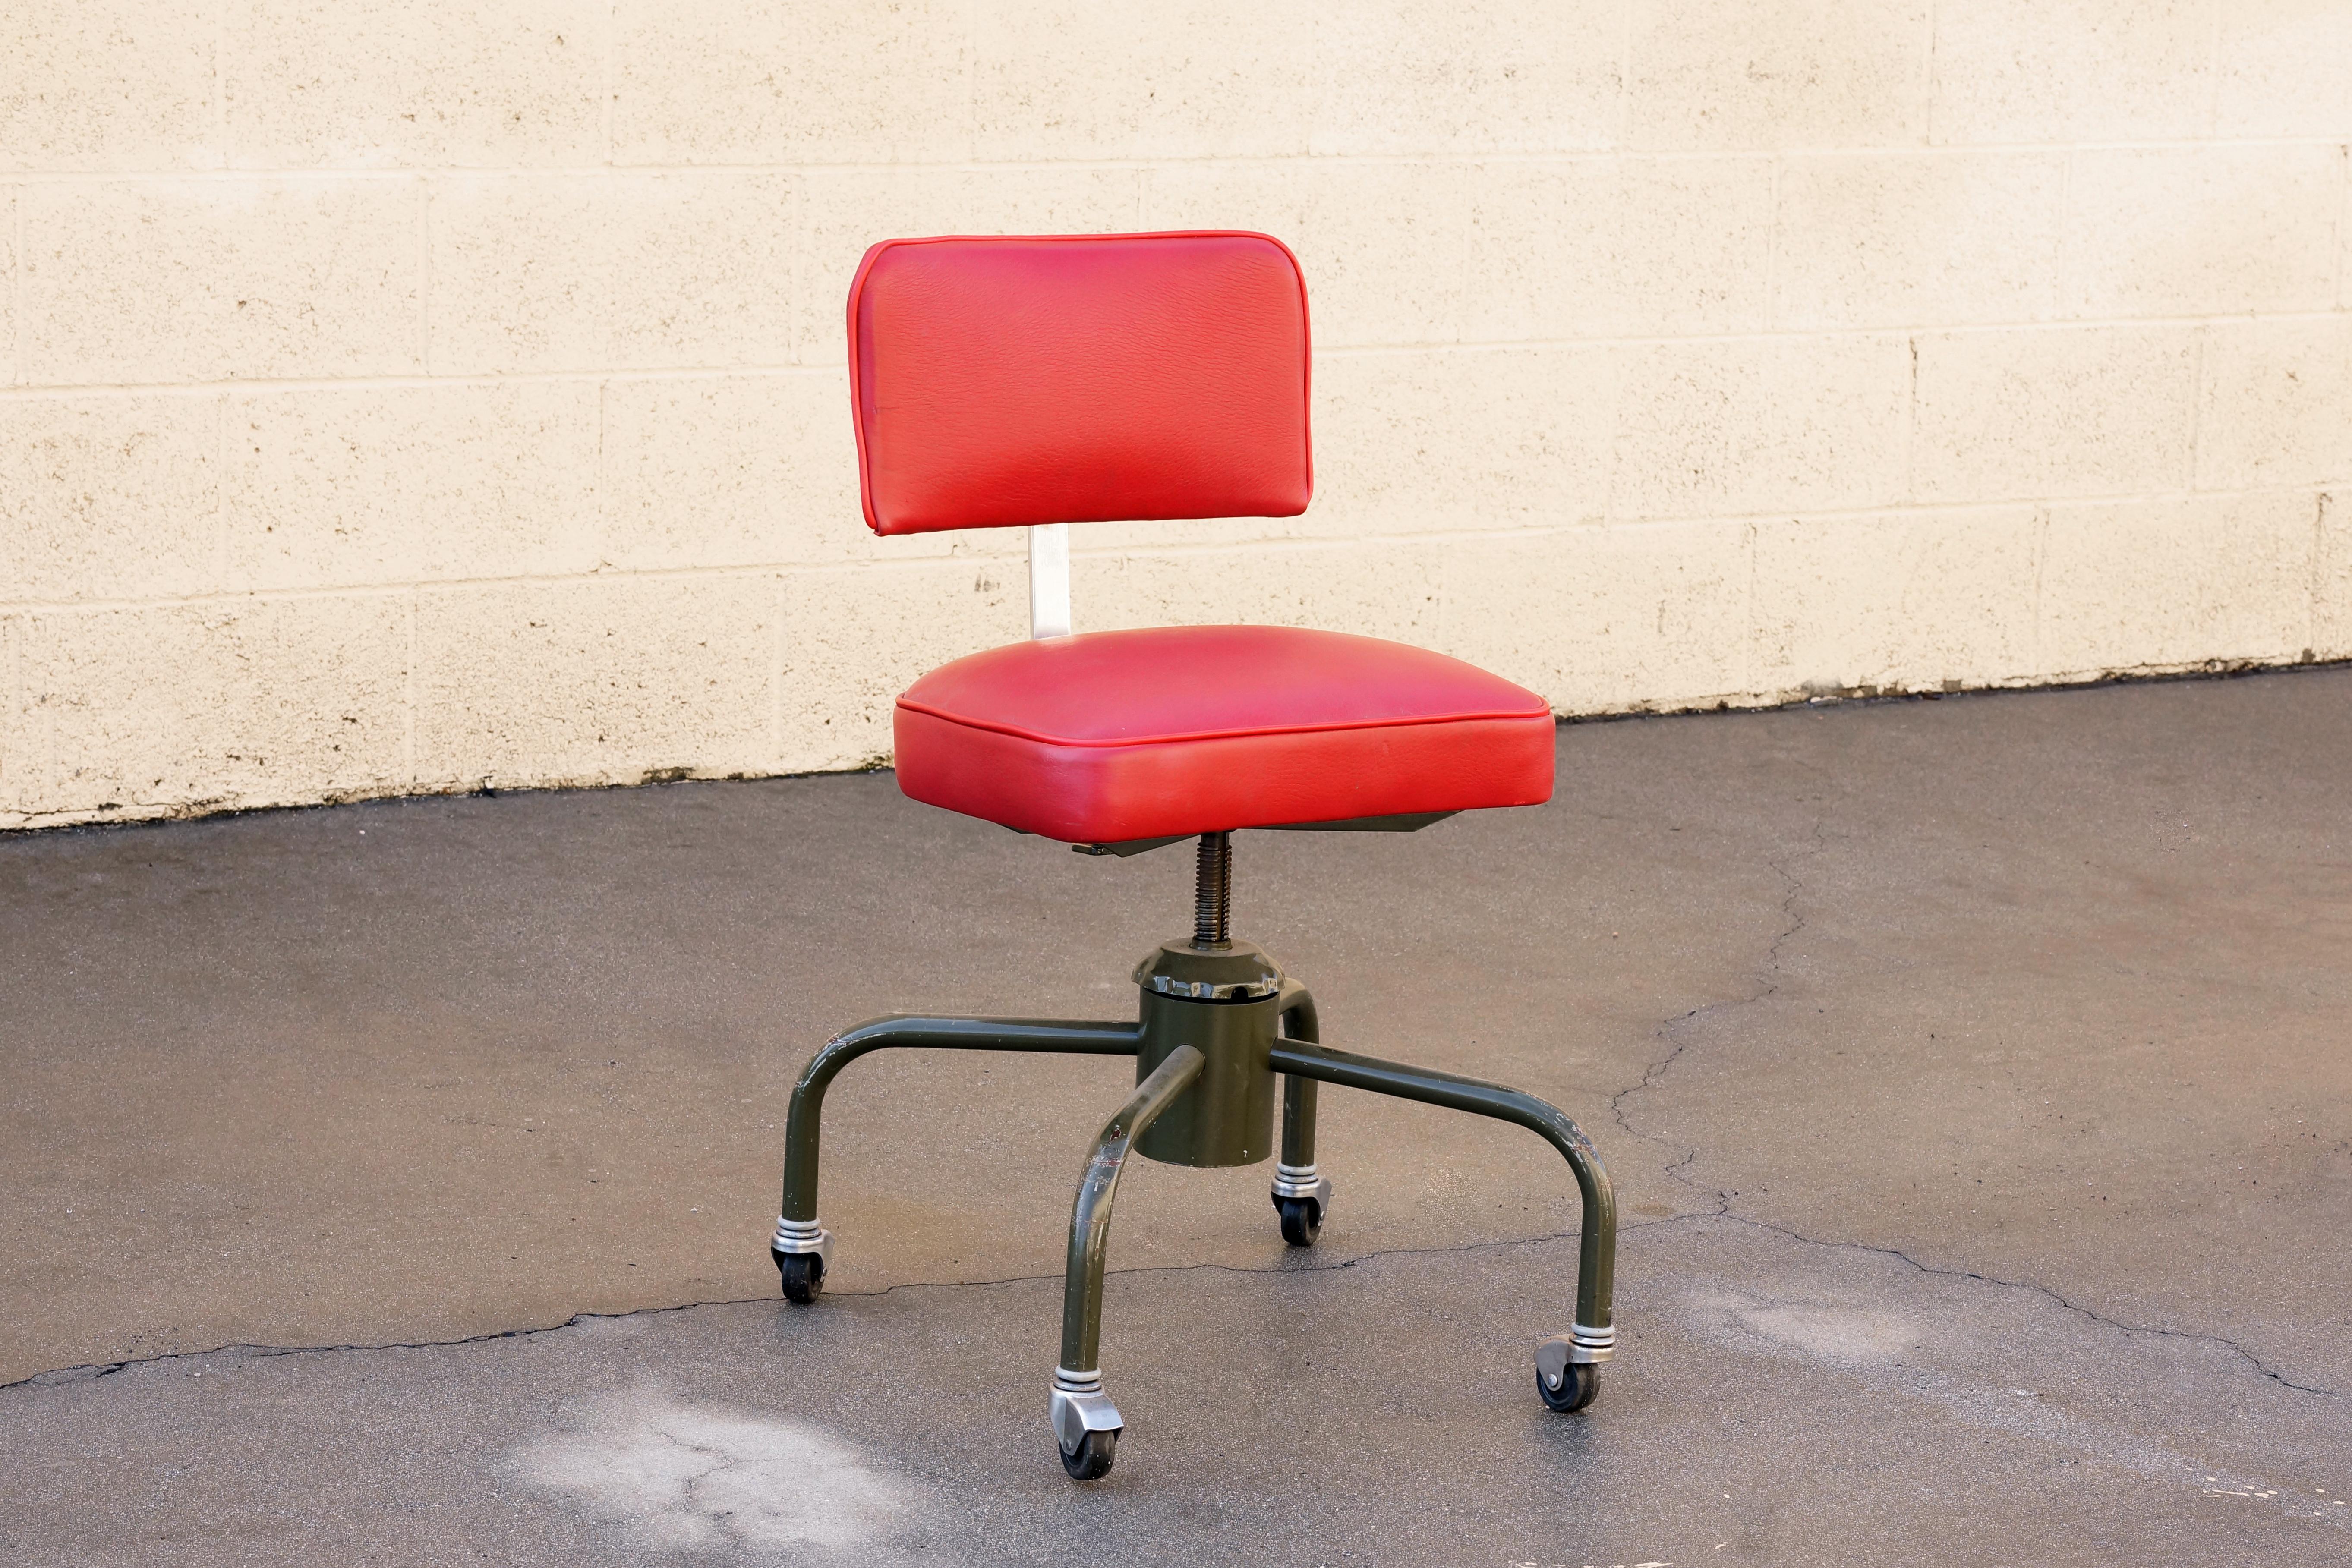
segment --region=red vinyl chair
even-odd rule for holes
[[[1133,1056],[1139,1090],[1105,1127],[1081,1176],[1070,1229],[1062,1346],[1049,1411],[1064,1468],[1082,1480],[1108,1473],[1123,1422],[1103,1391],[1097,1358],[1107,1228],[1127,1152],[1200,1167],[1254,1165],[1274,1153],[1275,1083],[1284,1084],[1274,1203],[1286,1240],[1309,1246],[1330,1212],[1332,1187],[1314,1159],[1318,1085],[1328,1082],[1452,1107],[1526,1125],[1566,1157],[1582,1197],[1580,1251],[1572,1328],[1537,1347],[1538,1393],[1556,1411],[1588,1406],[1612,1346],[1613,1197],[1598,1153],[1572,1121],[1541,1100],[1496,1085],[1362,1057],[1320,1044],[1313,998],[1263,951],[1228,930],[1232,833],[1247,829],[1412,831],[1458,811],[1542,803],[1552,792],[1555,726],[1544,700],[1474,665],[1370,637],[1280,627],[1206,626],[1070,634],[1066,525],[1093,520],[1297,516],[1310,501],[1309,345],[1305,282],[1292,252],[1263,234],[1199,233],[890,240],[866,251],[848,296],[851,384],[865,518],[879,535],[1019,525],[1030,528],[1033,640],[958,660],[921,677],[897,702],[898,779],[907,796],[1097,854],[1128,855],[1198,837],[1194,929],[1141,961],[1136,1021],[885,1017],[837,1035],[807,1064],[789,1104],[782,1205],[771,1249],[791,1301],[818,1297],[833,1243],[816,1216],[819,1136],[824,1089],[851,1059],[887,1045]]]

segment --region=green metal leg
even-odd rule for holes
[[[789,1105],[781,1212],[771,1247],[789,1297],[797,1301],[810,1301],[820,1288],[833,1238],[816,1221],[821,1121],[824,1092],[840,1071],[857,1057],[887,1046],[1134,1056],[1139,1050],[1139,1026],[1136,1023],[899,1016],[869,1020],[834,1038],[809,1061],[795,1084]]]
[[[1269,1063],[1276,1071],[1451,1108],[1509,1122],[1535,1131],[1566,1157],[1580,1190],[1582,1215],[1576,1316],[1571,1332],[1539,1354],[1539,1367],[1547,1365],[1546,1354],[1566,1365],[1590,1366],[1609,1358],[1614,1343],[1612,1301],[1616,1218],[1612,1189],[1596,1147],[1570,1118],[1540,1099],[1499,1085],[1328,1049],[1312,1043],[1283,1041],[1274,1047]]]
[[[1329,1211],[1333,1184],[1318,1170],[1315,1146],[1318,1081],[1310,1077],[1285,1074],[1280,1153],[1271,1193],[1286,1239],[1295,1246],[1311,1246]],[[1314,999],[1304,987],[1286,981],[1279,996],[1281,1035],[1284,1040],[1312,1044],[1320,1038]]]
[[[1190,1044],[1177,1047],[1139,1086],[1134,1095],[1103,1128],[1079,1184],[1074,1204],[1067,1254],[1061,1353],[1054,1385],[1050,1416],[1067,1467],[1084,1447],[1099,1446],[1100,1468],[1089,1475],[1074,1467],[1070,1473],[1089,1479],[1108,1469],[1109,1447],[1124,1424],[1102,1390],[1098,1359],[1103,1281],[1112,1207],[1124,1161],[1134,1140],[1200,1075],[1207,1059]]]

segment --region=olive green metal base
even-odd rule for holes
[[[782,1212],[771,1244],[788,1297],[804,1302],[818,1295],[834,1241],[816,1218],[819,1135],[824,1091],[845,1065],[870,1050],[898,1046],[1135,1056],[1139,1088],[1097,1137],[1074,1202],[1066,1265],[1061,1354],[1052,1391],[1052,1420],[1066,1469],[1081,1479],[1107,1473],[1122,1420],[1102,1389],[1098,1358],[1104,1274],[1113,1200],[1129,1150],[1164,1163],[1198,1166],[1252,1166],[1275,1152],[1276,1079],[1283,1081],[1279,1162],[1272,1193],[1286,1239],[1308,1245],[1328,1215],[1332,1187],[1314,1159],[1318,1086],[1325,1082],[1514,1122],[1538,1134],[1567,1159],[1583,1202],[1574,1324],[1538,1348],[1538,1392],[1552,1409],[1582,1409],[1598,1391],[1594,1368],[1612,1352],[1612,1283],[1616,1222],[1612,1191],[1597,1150],[1570,1119],[1543,1101],[1498,1085],[1356,1055],[1321,1046],[1314,998],[1254,945],[1223,939],[1222,910],[1189,941],[1168,942],[1137,967],[1140,1012],[1137,1023],[908,1017],[877,1019],[835,1038],[803,1069],[789,1103]]]

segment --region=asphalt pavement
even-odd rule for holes
[[[1579,1211],[1565,1168],[1530,1134],[1440,1111],[1326,1089],[1320,1157],[1339,1193],[1314,1249],[1283,1246],[1260,1169],[1193,1172],[1136,1161],[1118,1198],[1102,1364],[1129,1427],[1107,1480],[1069,1482],[1045,1427],[1071,1186],[1132,1072],[1121,1061],[886,1051],[853,1065],[828,1100],[823,1213],[840,1247],[817,1305],[783,1304],[766,1253],[790,1079],[831,1031],[894,1010],[1131,1019],[1131,966],[1189,921],[1189,853],[1098,860],[903,800],[886,774],[381,802],[0,841],[0,1561],[28,1563],[1258,1563],[1283,1564],[2344,1563],[2352,1552],[2352,670],[1567,725],[1551,805],[1463,816],[1414,835],[1240,834],[1234,924],[1314,988],[1328,1044],[1518,1084],[1578,1117],[1608,1159],[1622,1205],[1617,1353],[1591,1409],[1559,1416],[1536,1398],[1531,1347],[1570,1321]]]

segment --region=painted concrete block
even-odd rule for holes
[[[2036,559],[2042,517],[2032,506],[1764,520],[1756,525],[1754,596],[1754,679],[1761,691],[1936,690],[1948,681],[1972,686],[1996,683],[2030,662],[2033,650]]]
[[[1467,538],[1448,543],[1444,552],[1444,603],[1440,648],[1537,690],[1559,712],[1585,713],[1705,706],[1740,698],[1750,686],[1747,631],[1752,565],[1750,528],[1736,521],[1573,528]]]
[[[603,90],[607,5],[601,0],[406,0],[388,5],[322,5],[316,0],[240,0],[229,7],[220,43],[222,109],[234,165],[245,167],[514,167],[597,164],[605,161]]]
[[[920,674],[955,658],[1021,640],[1029,633],[1025,569],[1019,561],[982,559],[911,561],[902,564],[803,570],[784,577],[784,648],[781,685],[781,766],[789,771],[849,768],[884,764],[890,754],[895,698]]]
[[[37,754],[22,805],[37,815],[99,821],[383,792],[405,782],[406,603],[396,595],[257,599],[29,613],[21,618],[18,682],[27,740]]]
[[[2346,151],[2337,144],[2085,150],[2072,155],[2066,217],[2063,304],[2066,314],[2095,318],[2323,310],[2334,304],[2338,264],[2337,231],[2346,178]]]
[[[1929,8],[1924,0],[1784,0],[1764,6],[1741,0],[1630,0],[1628,144],[1646,150],[1891,147],[1916,144],[1926,139]]]
[[[2314,657],[2322,661],[2352,658],[2352,501],[2343,490],[2329,490],[2312,497],[2315,531],[2310,648]]]
[[[420,368],[419,186],[411,180],[367,177],[46,183],[21,187],[17,198],[25,250],[19,291],[22,382],[60,385],[412,373]]]
[[[218,451],[222,409],[216,395],[160,394],[0,400],[0,602],[121,600],[194,594],[221,587]]]
[[[17,828],[27,825],[37,796],[46,784],[46,761],[28,723],[29,716],[17,684],[12,680],[5,690],[0,690],[0,827]],[[0,612],[0,655],[12,672],[20,668],[25,617],[20,613]]]
[[[1286,4],[1244,7],[1210,4],[1148,8],[1109,6],[1063,0],[1003,0],[973,9],[971,78],[975,153],[982,161],[1275,156],[1307,152],[1314,105],[1315,16],[1306,6]]]
[[[1650,336],[1758,329],[1766,324],[1771,218],[1772,160],[1761,157],[1601,158],[1496,163],[1465,172],[1461,306],[1454,333],[1474,342],[1591,336]]]
[[[2214,324],[2206,329],[2196,473],[2199,487],[2218,490],[2352,482],[2352,317],[2337,316]]]
[[[225,151],[216,131],[214,99],[215,47],[226,0],[204,0],[167,6],[133,0],[11,0],[0,55],[0,172],[210,169],[222,166]]]
[[[1963,152],[1898,154],[1874,152],[1809,155],[1788,159],[1780,175],[1773,248],[1771,323],[1783,329],[2026,322],[2046,319],[2057,312],[2063,153]]]
[[[2333,0],[2233,0],[2218,10],[2216,133],[2225,137],[2338,137],[2352,135],[2352,9]]]
[[[1533,6],[1508,0],[1469,0],[1447,5],[1370,6],[1327,0],[1317,8],[1310,62],[1314,114],[1307,150],[1317,155],[1409,155],[1436,152],[1548,152],[1601,149],[1617,144],[1623,118],[1622,6],[1575,0]]]
[[[1911,371],[1908,346],[1896,336],[1781,337],[1639,344],[1623,350],[1612,515],[1626,518],[1737,516],[1769,511],[1877,507],[1899,498],[1904,486],[1903,434]]]
[[[241,588],[293,589],[582,572],[600,565],[593,540],[598,471],[598,388],[591,382],[293,390],[235,396],[227,405],[223,531],[226,579]]]
[[[731,172],[597,175],[461,176],[433,182],[430,207],[432,290],[429,309],[431,369],[440,374],[664,367],[701,368],[785,363],[790,358],[792,261],[798,232],[793,179],[787,175]]]
[[[709,573],[683,576],[427,588],[416,593],[415,772],[425,787],[451,788],[480,784],[635,782],[649,773],[675,769],[698,776],[776,771],[777,583],[772,574]]]
[[[971,15],[953,0],[845,0],[824,5],[781,0],[623,0],[613,7],[613,156],[619,164],[857,162],[964,160],[971,149]]]
[[[17,201],[15,188],[0,188],[0,386],[16,382],[18,258],[15,240],[17,230]]]
[[[2139,668],[2175,668],[2211,660],[2293,659],[2311,642],[2311,604],[2316,502],[2308,493],[2270,492],[2231,497],[2203,497],[2051,507],[2041,580],[2038,663],[2047,674],[2084,675]]]
[[[2195,368],[2195,329],[2172,325],[2015,329],[1918,335],[1912,466],[1913,495],[1923,501],[1979,502],[2011,498],[2138,494],[2186,486]]]
[[[1612,442],[1617,416],[1619,351],[1606,347],[1555,345],[1537,348],[1415,350],[1326,355],[1317,364],[1316,441],[1317,494],[1300,532],[1384,534],[1507,528],[1598,519],[1607,516]]]
[[[1353,542],[1290,541],[1182,551],[1129,549],[1108,553],[1074,552],[1072,591],[1078,631],[1201,624],[1285,625],[1350,632],[1428,646],[1438,641],[1444,544],[1407,539]]]
[[[1971,4],[1938,6],[1936,17],[1932,125],[1937,142],[2011,144],[2092,140],[2170,140],[2206,134],[2212,120],[2213,8],[2203,0],[2138,0],[2125,5],[2100,0],[1971,0]]]

